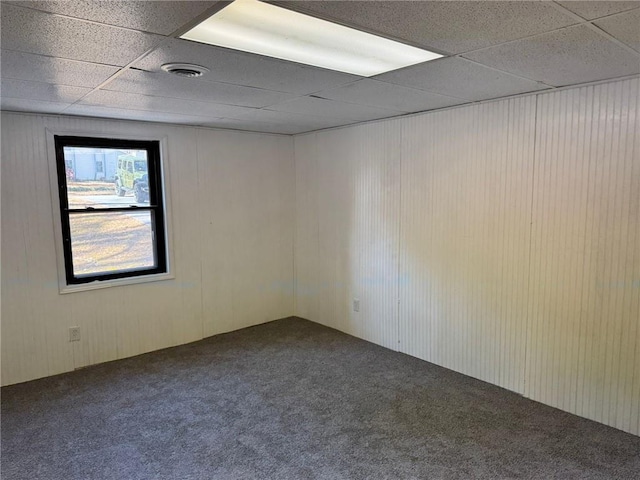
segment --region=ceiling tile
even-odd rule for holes
[[[446,107],[466,102],[466,100],[429,93],[422,90],[413,89],[369,79],[364,79],[347,85],[317,93],[316,96],[328,99],[389,109],[404,112],[416,112]]]
[[[334,125],[329,125],[325,127],[310,127],[303,125],[294,125],[279,127],[279,133],[291,135],[303,134],[328,128],[332,128],[351,125],[358,122],[352,122],[344,119],[340,121],[337,121]]]
[[[328,127],[333,126],[338,126],[347,121],[343,120],[333,120],[330,125],[319,127],[310,124],[300,123],[282,123],[274,122],[268,123],[251,120],[241,120],[224,118],[206,124],[205,126],[217,128],[227,128],[267,133],[286,134],[296,134]]]
[[[152,73],[133,70],[129,70],[109,83],[102,89],[148,95],[187,99],[215,103],[253,107],[262,107],[275,104],[295,97],[294,95],[262,89],[208,81],[200,79],[184,78],[164,73]]]
[[[272,133],[278,133],[290,135],[295,135],[300,134],[331,128],[350,125],[358,123],[347,120],[341,119],[343,120],[335,120],[331,125],[321,126],[322,127],[315,126],[311,126],[304,124],[299,124],[277,125],[273,127]]]
[[[2,97],[0,100],[0,109],[7,111],[42,113],[60,114],[70,104],[24,99],[8,98]]]
[[[302,97],[285,102],[269,107],[268,110],[272,110],[309,115],[333,117],[356,121],[362,121],[390,117],[402,114],[402,112],[361,105],[352,104],[319,98],[309,97]]]
[[[95,117],[100,118],[110,118],[128,120],[170,123],[190,125],[201,125],[214,120],[211,118],[203,117],[192,115],[183,115],[174,113],[158,112],[154,112],[142,110],[106,107],[94,105],[74,104],[67,108],[63,114]]]
[[[10,3],[39,10],[107,24],[166,35],[169,35],[217,3],[216,1],[159,1],[103,0],[43,1],[31,0],[27,1],[15,1]]]
[[[251,119],[217,118],[206,117],[195,115],[184,115],[176,113],[156,112],[135,109],[115,108],[95,105],[75,104],[65,110],[64,114],[105,118],[181,124],[188,125],[241,130],[281,134],[291,134],[304,131],[308,131],[344,123],[349,121],[333,119],[329,126],[326,118],[323,127],[316,127],[316,124],[299,121],[303,116],[295,117],[298,122],[295,126],[292,122],[284,122],[276,118],[269,121],[267,115],[259,120],[255,118]]]
[[[218,104],[200,101],[180,99],[104,90],[100,90],[92,93],[79,103],[86,105],[95,105],[109,107],[114,107],[170,113],[201,116],[211,118],[248,116],[257,109],[244,107]]]
[[[633,1],[599,1],[595,0],[579,1],[558,1],[562,6],[586,19],[590,20],[604,16],[613,14],[639,7],[640,5],[637,0]]]
[[[472,100],[483,100],[539,90],[547,87],[535,82],[520,78],[479,65],[460,58],[447,58],[425,63],[377,76],[376,79],[381,81],[429,91],[429,92]]]
[[[283,6],[348,25],[363,27],[368,31],[448,53],[460,53],[551,30],[576,23],[574,19],[545,2],[527,1],[501,1],[497,2],[483,1],[302,1],[288,2],[276,2]]]
[[[354,81],[361,77],[303,65],[295,63],[198,43],[185,40],[175,39],[159,48],[135,64],[136,68],[159,73],[161,65],[168,63],[194,63],[211,69],[204,79],[210,81],[217,81],[303,95]]]
[[[622,42],[640,52],[640,8],[630,12],[602,19],[593,23]]]
[[[588,26],[576,26],[531,38],[520,40],[474,53],[465,56],[481,63],[556,86],[583,83],[634,74],[640,72],[640,59],[620,46],[593,31]]]
[[[282,133],[279,126],[250,120],[243,120],[228,118],[223,118],[203,123],[203,126],[214,128],[229,129],[258,132],[267,133]]]
[[[2,78],[7,78],[28,80],[35,79],[39,81],[60,85],[87,87],[95,88],[120,69],[115,67],[44,56],[6,50],[2,50],[0,54]]]
[[[241,120],[250,121],[254,121],[266,124],[278,126],[280,132],[284,130],[292,132],[326,128],[334,126],[357,122],[356,120],[350,120],[342,118],[329,117],[280,111],[265,109],[260,109],[231,117]]]
[[[3,49],[11,50],[104,64],[122,66],[130,62],[154,46],[164,37],[58,16],[45,13],[35,10],[8,5],[2,5],[2,14],[1,43]]]
[[[74,103],[92,90],[89,88],[50,84],[46,83],[21,80],[6,79],[2,79],[0,90],[1,97],[27,99],[52,102],[69,103]]]
[[[32,2],[2,2],[2,108],[8,110],[68,114],[218,127],[265,132],[294,134],[533,91],[548,88],[542,82],[560,86],[632,74],[640,72],[640,57],[594,31],[592,26],[572,26],[577,19],[548,2],[522,1],[498,2],[451,1],[289,2],[291,8],[315,12],[313,14],[444,52],[458,53],[481,48],[460,58],[446,58],[398,70],[369,79],[247,53],[160,36],[173,32],[217,2],[93,0],[45,1]],[[586,19],[616,14],[593,22],[596,26],[640,52],[640,9],[617,13],[640,6],[640,2],[559,2]],[[197,63],[212,71],[201,79],[186,79],[159,72],[161,64],[173,62]],[[120,67],[155,47],[151,53],[96,92],[89,91],[118,73]]]

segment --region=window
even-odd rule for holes
[[[67,136],[55,136],[55,145],[66,278],[68,285],[163,273],[167,273],[167,254],[166,250],[161,172],[160,146],[158,141],[123,140]]]

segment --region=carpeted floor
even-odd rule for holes
[[[186,345],[1,389],[2,480],[35,479],[85,480],[189,479],[456,479],[515,478],[538,479],[637,479],[640,475],[640,438],[536,403],[499,388],[300,319],[286,319]]]

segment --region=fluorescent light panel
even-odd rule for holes
[[[367,77],[442,57],[438,54],[306,15],[255,0],[236,0],[180,37],[184,39],[253,53]]]

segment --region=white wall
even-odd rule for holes
[[[293,311],[293,260],[294,182],[293,147],[291,137],[118,121],[2,113],[2,219],[2,385],[10,384],[68,371],[91,364],[122,358],[291,315]],[[169,239],[173,251],[175,280],[117,287],[59,295],[53,217],[59,214],[52,206],[45,128],[92,134],[167,136],[169,173],[168,200],[173,221]],[[68,343],[68,326],[80,325],[82,341]]]
[[[357,127],[297,137],[295,143],[296,167],[296,315],[330,326],[393,349],[397,349],[398,305],[398,247],[399,241],[398,218],[400,195],[400,128],[398,121],[387,121]],[[361,307],[359,315],[352,312],[352,298],[359,298]]]
[[[294,138],[153,124],[2,113],[2,384],[11,384],[187,342],[292,314],[295,263],[295,314],[504,387],[543,402],[640,435],[640,158],[639,79],[635,79],[494,102],[300,136]],[[59,295],[54,232],[45,128],[99,134],[167,136],[175,280]],[[82,341],[69,343],[67,330],[72,324],[82,327]],[[361,299],[360,313],[352,312],[352,298]]]
[[[295,138],[296,178],[296,314],[503,387],[548,404],[640,435],[640,156],[639,79],[634,79],[486,103],[405,118],[299,136]],[[360,313],[352,312],[352,298],[361,299]]]

